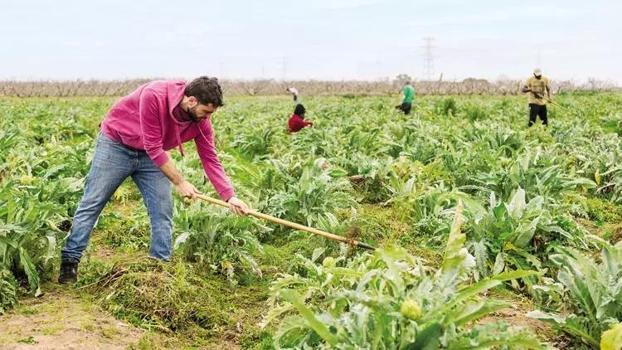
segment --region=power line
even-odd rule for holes
[[[424,43],[425,43],[423,47],[424,51],[424,78],[427,80],[432,80],[434,73],[434,62],[433,49],[436,47],[433,45],[434,39],[433,37],[423,37]]]

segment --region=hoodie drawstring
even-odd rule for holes
[[[182,157],[185,157],[185,152],[184,154],[183,146],[181,140],[179,126],[177,123],[174,123],[175,127],[176,140],[178,144],[178,149],[181,154]]]
[[[181,141],[179,126],[175,122],[176,134],[176,138],[178,145],[178,149],[182,156],[183,157],[185,157],[185,155],[182,142]],[[210,143],[208,138],[206,137],[201,128],[198,122],[196,125],[197,129],[198,127],[199,132],[203,138],[206,142],[208,144]]]

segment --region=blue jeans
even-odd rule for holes
[[[150,218],[151,228],[151,240],[150,255],[156,259],[169,260],[171,253],[172,229],[172,215],[173,211],[171,187],[170,181],[154,163],[144,151],[133,150],[117,142],[100,132],[97,142],[90,170],[87,177],[84,193],[73,219],[72,228],[62,251],[62,259],[75,262],[79,262],[83,252],[86,248],[93,228],[102,210],[115,191],[127,177],[131,176],[141,193]]]

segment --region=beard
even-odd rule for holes
[[[195,123],[197,123],[201,120],[197,117],[196,110],[198,106],[199,105],[192,107],[191,106],[188,110],[188,114],[191,121]]]
[[[541,79],[542,75],[536,75],[534,76],[538,79]]]

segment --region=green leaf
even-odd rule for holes
[[[489,300],[487,301],[483,301],[476,304],[471,304],[467,305],[459,310],[459,312],[452,315],[448,318],[452,319],[456,326],[462,326],[468,324],[469,322],[477,320],[494,312],[508,307],[512,304],[503,301],[493,300]]]
[[[602,333],[601,337],[600,346],[601,350],[622,350],[622,323],[618,323],[608,330]]]
[[[303,300],[300,295],[295,292],[291,290],[286,290],[279,291],[282,298],[292,304],[305,320],[308,326],[312,329],[323,339],[328,343],[333,346],[337,344],[337,339],[323,323],[315,317],[314,313],[306,306]]]
[[[19,250],[19,259],[20,265],[24,270],[28,279],[30,287],[31,292],[34,292],[35,296],[41,295],[41,292],[39,282],[39,277],[35,267],[29,255],[24,248],[20,247]]]
[[[411,350],[434,350],[439,349],[440,343],[440,339],[442,328],[439,323],[432,323],[427,325],[423,330],[417,333],[415,342],[407,346],[406,349]]]
[[[522,217],[526,207],[525,194],[525,190],[519,187],[514,194],[510,202],[507,206],[508,211],[511,216],[516,219]]]

